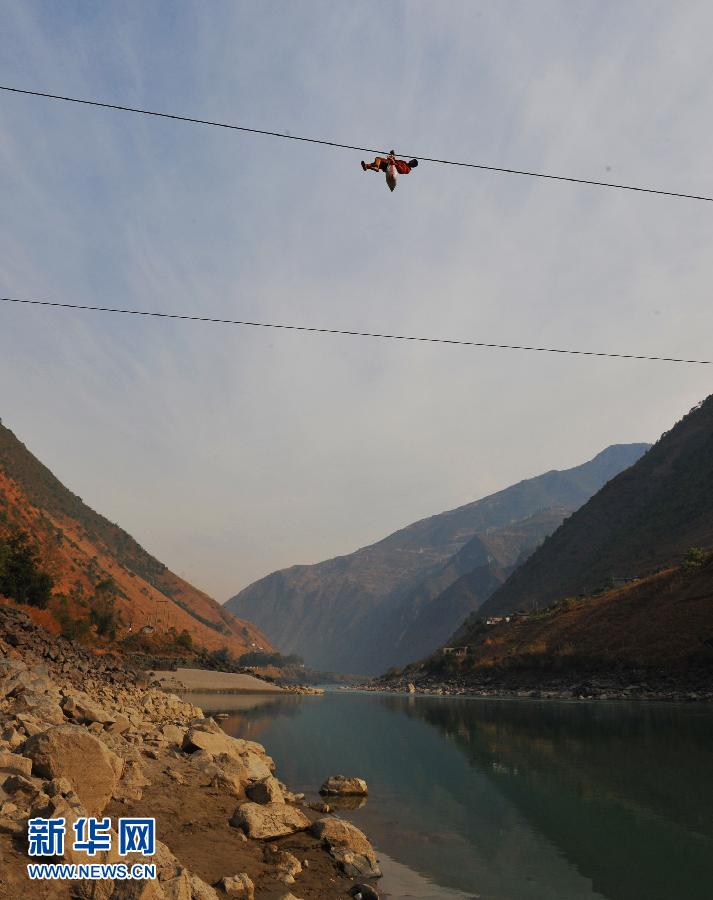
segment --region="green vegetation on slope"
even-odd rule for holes
[[[45,609],[50,600],[53,583],[53,579],[42,567],[37,549],[33,546],[28,535],[18,528],[7,526],[0,522],[0,595],[16,601]]]
[[[659,440],[639,461],[606,484],[594,497],[566,521],[508,580],[483,607],[483,614],[538,609],[564,597],[590,594],[608,587],[616,580],[645,576],[661,568],[679,563],[691,546],[713,547],[713,399],[712,395],[696,407]]]

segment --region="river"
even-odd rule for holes
[[[366,778],[371,793],[364,807],[339,812],[365,831],[377,850],[385,874],[378,889],[392,898],[514,900],[709,900],[713,895],[713,708],[701,705],[559,702],[421,697],[335,692],[319,697],[259,697],[191,694],[191,700],[210,712],[231,711],[223,726],[228,733],[262,742],[276,761],[278,774],[293,789],[313,797],[326,776],[339,773]]]

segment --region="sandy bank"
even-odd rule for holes
[[[253,693],[286,693],[281,687],[263,681],[247,674],[230,673],[198,669],[182,668],[175,671],[151,671],[151,679],[159,681],[164,689],[172,691],[182,692]]]

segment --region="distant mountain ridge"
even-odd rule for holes
[[[299,653],[311,665],[324,670],[374,674],[397,662],[405,662],[436,648],[445,635],[451,634],[470,611],[480,605],[503,580],[515,564],[606,482],[638,459],[648,448],[647,443],[610,446],[588,462],[565,471],[550,471],[458,508],[418,521],[357,552],[310,566],[296,566],[273,573],[245,588],[225,605],[231,612],[254,621],[283,652]],[[468,598],[438,600],[454,581],[479,570],[473,577]]]
[[[428,577],[403,599],[394,615],[397,638],[394,644],[384,649],[393,666],[400,666],[426,655],[432,650],[436,641],[440,646],[452,635],[452,622],[462,622],[489,597],[547,536],[553,532],[572,511],[561,507],[552,507],[523,520],[476,535],[445,563],[441,570]]]
[[[483,606],[482,614],[490,614],[544,607],[561,598],[590,593],[607,586],[613,579],[648,575],[661,567],[678,564],[691,546],[713,548],[713,398],[712,394],[691,411],[658,441],[638,462],[609,482],[559,528],[508,580]]]
[[[258,646],[273,650],[268,640],[251,623],[239,620],[214,600],[176,575],[143,548],[125,531],[96,512],[70,491],[43,465],[11,431],[0,423],[0,516],[25,531],[38,546],[43,564],[55,580],[55,593],[65,598],[71,612],[87,616],[95,586],[110,577],[117,586],[117,607],[126,626],[132,624],[135,631],[143,626],[160,623],[160,630],[188,631],[196,645],[211,650],[226,648],[237,656]],[[43,624],[57,628],[49,610],[42,610]]]

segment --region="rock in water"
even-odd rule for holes
[[[300,810],[284,803],[269,803],[264,805],[252,802],[247,802],[240,805],[229,822],[234,827],[242,828],[250,838],[263,839],[270,839],[288,835],[309,828],[311,822]]]
[[[368,794],[368,789],[367,784],[363,779],[341,775],[335,775],[327,779],[320,788],[320,794],[327,795],[337,795],[364,796]]]
[[[332,856],[349,877],[381,877],[381,872],[373,848],[364,834],[349,822],[333,817],[317,819],[310,828],[310,833],[326,843]]]
[[[23,746],[23,753],[33,761],[33,771],[45,778],[68,778],[89,815],[95,816],[100,814],[113,794],[123,770],[123,761],[83,727],[72,725],[64,725],[51,728],[28,739]]]

